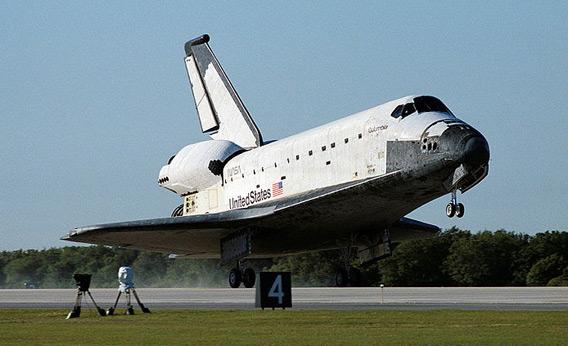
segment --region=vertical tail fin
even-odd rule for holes
[[[189,41],[185,45],[186,54],[185,63],[188,75],[190,81],[198,115],[203,133],[208,133],[213,139],[228,140],[244,148],[253,148],[262,145],[262,137],[256,125],[208,44],[209,40],[209,35],[204,35]]]

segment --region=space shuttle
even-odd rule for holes
[[[228,279],[230,287],[253,287],[255,282],[254,260],[341,248],[348,264],[357,259],[363,267],[389,256],[397,244],[407,240],[434,236],[439,231],[439,227],[405,217],[408,213],[446,194],[451,196],[445,211],[448,217],[464,217],[465,206],[458,202],[457,192],[464,193],[482,181],[488,174],[490,153],[487,141],[479,131],[453,114],[440,99],[427,95],[406,96],[345,117],[324,125],[275,141],[266,141],[209,45],[210,36],[202,35],[186,43],[184,60],[201,129],[210,139],[185,146],[168,160],[159,172],[158,185],[180,196],[180,204],[169,217],[78,227],[62,238],[71,241],[161,252],[181,257],[218,259],[233,266]],[[360,272],[347,264],[336,271],[336,286],[360,285]]]

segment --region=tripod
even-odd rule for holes
[[[107,310],[106,314],[110,316],[110,315],[114,315],[114,312],[118,304],[120,298],[123,292],[125,293],[127,303],[127,307],[125,313],[127,315],[134,315],[134,309],[131,302],[131,294],[133,294],[135,298],[143,313],[150,313],[150,310],[144,306],[139,297],[134,287],[124,288],[120,288],[118,295],[113,306]]]
[[[68,314],[66,319],[75,318],[80,317],[82,300],[85,295],[89,296],[95,307],[100,316],[106,316],[104,309],[100,308],[95,301],[89,290],[91,278],[91,274],[79,274],[75,273],[73,277],[76,283],[78,289],[75,304],[72,311]]]

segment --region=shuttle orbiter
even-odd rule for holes
[[[243,263],[253,260],[328,249],[345,249],[348,257],[356,256],[366,264],[390,255],[393,243],[432,235],[439,231],[438,227],[406,218],[407,213],[449,192],[452,197],[446,209],[447,216],[463,217],[464,205],[457,202],[456,191],[465,192],[480,182],[488,174],[489,146],[481,133],[457,117],[436,97],[421,95],[403,97],[304,132],[276,141],[264,141],[258,128],[209,46],[209,35],[204,35],[185,43],[185,63],[202,131],[212,139],[185,146],[163,166],[158,177],[159,185],[181,196],[182,204],[174,210],[171,217],[106,224],[75,228],[64,239],[73,241],[163,252],[198,258],[219,258],[225,263],[235,264],[228,277],[231,287],[254,286],[255,274],[251,268],[243,269]],[[355,268],[340,268],[336,276],[337,285],[356,284],[358,276]]]

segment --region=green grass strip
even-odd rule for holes
[[[148,344],[159,345],[184,344],[207,345],[369,345],[425,344],[436,345],[476,344],[484,345],[497,344],[533,345],[538,344],[555,345],[566,345],[568,341],[568,312],[478,311],[453,311],[447,310],[425,311],[319,311],[281,310],[219,311],[197,310],[158,310],[150,314],[139,313],[132,316],[118,315],[100,318],[93,309],[84,310],[80,319],[65,320],[68,310],[23,309],[0,309],[0,345],[24,344],[29,345],[73,344],[78,345],[90,344],[135,345]]]

